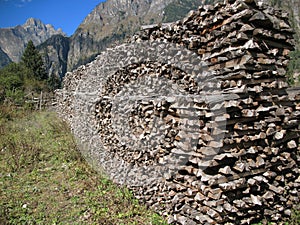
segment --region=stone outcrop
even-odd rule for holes
[[[48,72],[48,76],[51,77],[56,77],[60,79],[62,79],[65,74],[67,71],[67,64],[69,48],[69,38],[59,34],[58,35],[54,35],[38,46],[37,47],[38,50],[42,56],[45,63],[46,71]]]
[[[11,61],[7,54],[0,48],[0,68],[1,68],[6,65],[8,65]]]
[[[127,43],[103,51],[94,61],[66,75],[63,89],[57,92],[59,104],[57,110],[68,120],[81,148],[82,152],[94,167],[105,173],[115,181],[132,189],[136,197],[168,218],[169,224],[252,224],[264,220],[278,223],[290,217],[293,208],[299,204],[300,170],[300,148],[299,144],[300,96],[298,91],[289,95],[287,80],[285,75],[290,53],[294,48],[293,32],[288,21],[288,14],[274,9],[254,0],[231,0],[226,3],[220,3],[213,6],[203,6],[176,23],[147,26],[143,31],[129,39]]]

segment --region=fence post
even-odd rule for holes
[[[39,109],[41,112],[42,106],[43,96],[43,92],[41,91],[39,105]]]

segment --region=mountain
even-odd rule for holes
[[[173,22],[181,19],[188,14],[190,10],[196,9],[201,5],[211,5],[218,1],[210,0],[195,1],[193,0],[176,0],[168,4],[164,9],[164,13],[163,22]]]
[[[62,78],[67,71],[67,63],[69,48],[69,38],[60,34],[56,34],[58,35],[54,35],[48,39],[43,43],[37,47],[44,60],[48,74],[49,77],[53,77]]]
[[[139,30],[142,25],[171,21],[174,19],[179,19],[184,17],[189,10],[195,9],[206,1],[196,0],[107,0],[107,1],[98,5],[84,20],[80,25],[71,38],[70,45],[70,49],[68,61],[68,70],[72,70],[80,65],[92,60],[101,51],[116,41],[122,41],[128,36]],[[176,17],[172,14],[175,13]],[[178,11],[173,11],[175,9]]]
[[[37,47],[44,58],[49,76],[55,75],[62,77],[66,71],[70,71],[81,65],[91,61],[103,50],[116,43],[124,41],[128,37],[140,29],[141,25],[145,25],[164,22],[169,22],[181,19],[191,10],[197,9],[199,5],[210,4],[214,4],[224,0],[108,0],[105,2],[98,4],[90,14],[88,14],[71,37],[67,38],[61,29],[56,30],[50,25],[45,25],[40,20],[29,18],[24,25],[11,28],[6,28],[0,29],[0,67],[8,62],[7,55],[11,61],[18,62],[21,56],[27,42],[31,39]],[[288,0],[284,1],[278,0],[256,0],[262,1],[276,7],[282,8],[289,13],[291,23],[295,30],[298,50],[297,57],[300,49],[300,4],[299,0]],[[296,61],[295,65],[300,64]]]
[[[11,60],[5,52],[0,48],[0,68],[10,63],[11,61]]]
[[[140,29],[141,25],[165,22],[169,22],[178,20],[184,17],[190,10],[195,9],[200,5],[207,4],[214,4],[222,0],[107,0],[107,1],[98,5],[84,20],[80,25],[70,40],[70,48],[68,60],[68,70],[70,71],[77,67],[94,59],[97,54],[110,45],[115,42],[124,40],[127,36],[131,35],[135,32]],[[293,26],[297,32],[297,36],[300,37],[300,22],[299,18],[300,10],[300,4],[299,0],[289,0],[285,1],[277,0],[259,0],[264,1],[271,5],[281,7],[289,13]]]
[[[42,43],[54,35],[60,34],[61,35],[65,35],[61,29],[55,30],[53,26],[49,24],[45,24],[41,21],[33,18],[29,18],[23,25],[19,25],[15,27],[9,28],[0,28],[0,47],[3,51],[9,58],[12,61],[16,62],[20,61],[23,51],[25,47],[29,40],[33,41],[34,45],[38,45]],[[2,66],[3,62],[0,63]]]

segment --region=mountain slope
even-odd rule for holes
[[[0,68],[10,63],[11,61],[7,54],[0,48]]]
[[[176,0],[168,4],[164,10],[164,13],[163,22],[173,22],[181,19],[188,14],[188,12],[192,9],[196,9],[201,5],[213,4],[215,2],[212,0],[203,0],[199,1],[189,0]]]
[[[39,19],[29,18],[25,24],[10,28],[4,28],[0,29],[0,47],[7,55],[12,61],[17,62],[20,60],[22,54],[25,47],[29,40],[33,41],[34,45],[38,45],[42,43],[52,36],[58,34],[64,35],[61,29],[55,30],[53,26],[49,24],[45,25]]]
[[[107,1],[98,5],[85,19],[80,25],[74,34],[71,38],[69,55],[68,60],[68,71],[72,70],[77,67],[90,61],[104,49],[116,41],[123,41],[127,35],[128,36],[139,30],[141,25],[174,21],[183,18],[190,10],[199,8],[197,7],[204,4],[214,4],[223,0],[220,0],[142,0],[107,0]],[[264,1],[282,8],[288,11],[291,16],[291,20],[295,27],[299,37],[300,37],[299,12],[300,8],[298,0],[288,0],[283,3],[279,0],[262,0]]]
[[[67,71],[67,63],[69,48],[69,38],[64,36],[60,34],[56,34],[58,35],[54,35],[48,39],[43,43],[37,47],[43,58],[46,66],[46,70],[48,73],[48,77],[53,77],[62,78]]]
[[[127,37],[139,30],[142,25],[165,22],[169,22],[183,18],[190,10],[197,9],[199,5],[208,4],[214,4],[224,0],[109,0],[99,4],[94,9],[83,21],[72,36],[68,40],[60,29],[56,30],[50,25],[44,25],[40,20],[32,19],[28,19],[24,25],[11,28],[0,29],[0,47],[7,56],[13,61],[18,62],[26,44],[31,39],[35,45],[43,44],[37,47],[44,57],[49,76],[55,75],[62,77],[66,71],[70,71],[81,65],[93,60],[100,52],[116,42],[121,42]],[[298,50],[300,49],[300,2],[297,0],[289,0],[285,1],[275,0],[260,0],[285,10],[289,13],[293,27],[294,27],[297,35],[296,37]],[[7,61],[2,61],[6,56],[0,52],[0,66],[6,65]],[[44,43],[48,39],[55,35],[61,35],[60,38],[56,37]]]
[[[154,23],[158,23],[172,19],[165,16],[165,9],[172,4],[176,8],[185,1],[184,9],[178,17],[182,18],[186,13],[188,11],[196,8],[203,3],[203,1],[197,0],[180,0],[182,1],[174,0],[107,0],[107,1],[98,5],[84,20],[71,38],[71,42],[68,63],[68,70],[71,70],[82,64],[91,60],[102,50],[114,42],[120,40],[120,41],[124,40],[126,36],[131,35],[138,30],[139,30],[141,25]]]

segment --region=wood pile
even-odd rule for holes
[[[293,32],[290,27],[287,13],[272,8],[253,0],[239,0],[219,3],[214,6],[202,6],[197,11],[193,11],[184,19],[171,24],[153,26],[149,26],[127,41],[131,44],[147,41],[158,43],[173,43],[183,47],[194,53],[202,63],[202,73],[191,73],[187,70],[160,61],[134,62],[120,69],[115,73],[103,72],[102,66],[120,60],[116,54],[114,59],[108,52],[118,52],[118,48],[108,50],[91,63],[66,76],[64,92],[60,92],[60,110],[69,120],[79,138],[88,140],[91,133],[96,134],[106,151],[104,156],[98,162],[111,177],[125,177],[127,186],[133,190],[136,197],[162,214],[167,215],[169,224],[250,224],[258,222],[274,222],[283,221],[291,216],[293,207],[299,205],[300,171],[300,147],[299,143],[300,95],[298,91],[289,92],[286,74],[290,51],[294,49]],[[88,119],[80,119],[81,105],[86,101],[74,97],[80,83],[82,88],[98,88],[97,101],[93,100]],[[85,125],[87,120],[97,131],[89,133],[79,127]],[[156,172],[162,176],[153,180],[152,171]],[[118,98],[118,105],[113,105],[111,99]],[[138,175],[142,181],[137,186],[135,180]],[[124,170],[123,164],[131,165],[130,169]]]

